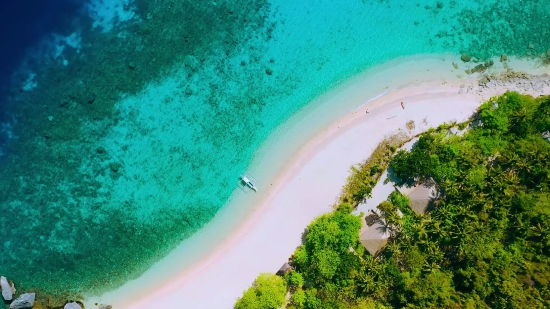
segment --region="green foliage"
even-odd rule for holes
[[[253,287],[251,287],[245,291],[242,297],[237,300],[235,307],[235,309],[253,309],[260,308],[260,302],[255,290]]]
[[[509,123],[508,115],[502,112],[501,113],[502,109],[493,110],[490,101],[481,106],[480,111],[480,115],[483,120],[483,124],[486,130],[491,130],[492,132],[505,133],[508,131]]]
[[[393,191],[389,196],[388,198],[389,202],[390,202],[398,208],[404,213],[410,211],[409,204],[410,206],[410,200],[408,196],[403,195],[397,191]]]
[[[350,213],[352,212],[354,208],[351,204],[347,203],[340,203],[342,204],[338,205],[337,210],[338,211],[346,213]]]
[[[349,248],[356,248],[358,243],[358,232],[361,226],[361,218],[344,211],[337,211],[319,217],[308,227],[305,244],[298,248],[294,255],[294,262],[296,265],[296,270],[308,278],[308,282],[320,283],[330,281],[336,276],[341,276],[343,271],[349,271],[350,263],[357,262],[358,257],[351,252]]]
[[[378,205],[376,209],[380,210],[384,217],[386,223],[388,227],[392,227],[398,225],[400,221],[400,218],[397,211],[398,211],[398,207],[393,204],[389,201],[384,201]]]
[[[365,162],[351,168],[351,173],[347,180],[346,184],[342,190],[340,201],[342,203],[348,203],[355,207],[366,197],[371,197],[372,190],[378,181],[383,171],[387,169],[393,153],[395,152],[396,148],[401,146],[407,139],[406,135],[396,134],[382,141],[373,152],[369,158]]]
[[[317,296],[317,291],[314,287],[313,289],[309,289],[305,291],[305,308],[310,309],[314,309],[321,308],[322,306],[322,301]]]
[[[392,204],[392,203],[388,201],[384,201],[378,205],[377,208],[378,209],[383,212],[387,214],[391,214],[396,213],[397,209],[397,207]]]
[[[295,287],[300,288],[304,285],[304,280],[303,276],[299,273],[294,271],[292,271],[285,276],[287,281],[287,285]]]
[[[370,176],[373,176],[380,172],[381,172],[381,170],[379,166],[377,165],[376,165],[372,167],[370,172]]]
[[[469,122],[467,121],[465,122],[463,122],[458,124],[458,128],[459,130],[463,130],[467,128],[469,124]]]
[[[303,308],[306,302],[306,296],[305,292],[301,289],[297,289],[292,295],[291,300],[292,304],[299,308]]]
[[[235,307],[237,309],[275,309],[281,307],[285,302],[286,289],[287,289],[286,283],[283,278],[269,273],[261,273],[256,279],[252,287],[245,291],[242,297],[237,300]]]
[[[390,164],[396,174],[404,183],[433,178],[443,195],[435,208],[423,216],[416,216],[409,208],[409,199],[396,191],[377,207],[387,214],[395,214],[398,208],[404,216],[392,223],[401,227],[376,260],[368,254],[358,242],[359,219],[349,213],[350,207],[341,205],[337,211],[319,217],[309,225],[304,244],[293,254],[296,270],[304,277],[304,288],[295,290],[294,308],[542,308],[550,307],[550,169],[550,144],[541,137],[541,133],[550,128],[550,98],[532,98],[511,92],[484,104],[474,120],[483,124],[472,128],[462,136],[449,136],[437,130],[432,130],[422,135],[411,151],[398,151]],[[347,186],[347,194],[352,197],[361,186]],[[372,173],[374,165],[366,169],[368,176]],[[494,109],[492,101],[499,103]]]

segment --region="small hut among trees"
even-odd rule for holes
[[[421,215],[426,213],[433,206],[434,202],[438,195],[438,191],[435,185],[430,182],[426,182],[409,188],[399,188],[399,191],[404,195],[408,196],[410,200],[410,207],[417,215]]]
[[[292,266],[287,262],[277,271],[276,275],[282,276],[287,274],[288,273],[293,270]]]
[[[386,245],[390,236],[384,223],[381,219],[369,226],[365,225],[361,231],[360,236],[360,242],[372,256],[376,256]]]

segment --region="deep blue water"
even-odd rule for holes
[[[71,30],[66,28],[69,21],[82,12],[83,1],[71,0],[51,0],[47,1],[39,0],[8,0],[0,2],[0,82],[2,87],[6,87],[9,81],[9,77],[18,66],[28,50],[34,46],[45,36],[55,32],[63,33]]]
[[[39,42],[52,33],[61,33],[69,31],[68,23],[82,13],[83,1],[75,0],[2,0],[0,4],[0,123],[10,122],[10,106],[6,97],[11,87],[20,82],[12,78],[13,73],[19,68],[27,53],[33,49]],[[0,148],[5,149],[7,141],[6,133],[0,132]]]

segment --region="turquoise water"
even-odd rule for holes
[[[314,1],[256,0],[236,4],[230,1],[157,1],[137,0],[124,7],[133,17],[107,28],[91,28],[95,20],[79,17],[65,35],[77,31],[81,41],[77,48],[66,47],[60,57],[44,56],[24,66],[27,71],[14,73],[23,85],[30,69],[35,75],[36,87],[25,92],[14,86],[7,98],[13,101],[10,144],[4,151],[0,168],[0,201],[3,250],[0,260],[2,273],[26,289],[36,289],[60,299],[103,292],[136,277],[211,219],[225,203],[236,186],[238,175],[245,170],[254,152],[275,128],[318,96],[368,68],[402,56],[447,52],[468,54],[481,59],[506,54],[546,61],[546,52],[550,47],[550,25],[547,21],[550,5],[549,1],[398,1],[384,0]]]

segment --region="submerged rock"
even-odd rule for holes
[[[118,172],[121,167],[121,164],[116,162],[110,164],[110,168],[114,173]]]
[[[9,308],[12,309],[31,309],[33,306],[35,299],[35,293],[26,293],[21,295],[21,296],[11,303]]]
[[[12,300],[14,292],[15,292],[13,286],[9,284],[9,283],[6,277],[2,276],[0,278],[0,285],[2,292],[2,296],[4,299],[4,300],[8,301]]]
[[[86,102],[89,104],[93,104],[95,102],[96,98],[96,97],[95,93],[91,93],[87,94],[86,98]]]
[[[32,309],[42,309],[44,308],[40,302],[36,301],[35,301],[33,305]]]
[[[110,305],[105,305],[101,304],[99,307],[99,309],[112,309],[112,306]]]
[[[469,62],[471,59],[471,57],[467,54],[462,54],[460,59],[464,62]]]
[[[474,73],[478,72],[481,73],[486,72],[484,71],[488,68],[483,64],[480,64],[471,69],[471,72]]]
[[[82,309],[82,308],[78,303],[74,302],[70,302],[66,304],[65,303],[64,309]]]
[[[502,54],[500,60],[502,62],[508,61],[507,60],[507,55],[506,54]]]

